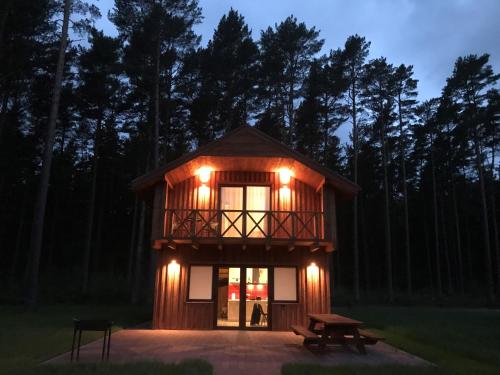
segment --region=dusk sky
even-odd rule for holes
[[[403,64],[413,64],[416,77],[419,81],[419,98],[423,100],[439,95],[447,77],[451,74],[456,58],[463,55],[489,53],[491,56],[490,61],[496,72],[500,72],[500,0],[352,0],[348,1],[332,0],[290,0],[286,1],[266,0],[200,0],[204,18],[201,24],[196,27],[196,31],[202,35],[202,42],[204,46],[211,37],[221,17],[232,7],[240,12],[253,32],[254,39],[258,40],[262,29],[279,22],[292,14],[309,27],[315,26],[320,31],[320,35],[325,41],[322,53],[341,47],[348,36],[356,33],[371,41],[370,58],[383,56],[395,65]],[[107,18],[107,11],[113,8],[114,0],[94,0],[101,10],[103,16],[96,26],[103,29],[107,34],[116,35],[116,31]]]

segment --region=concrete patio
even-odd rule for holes
[[[150,361],[175,362],[189,358],[205,359],[211,363],[217,375],[235,374],[242,375],[249,374],[256,375],[279,374],[282,365],[290,362],[310,363],[322,365],[374,365],[393,364],[417,366],[422,365],[430,365],[427,361],[383,343],[367,347],[368,355],[360,355],[354,348],[334,347],[320,353],[310,351],[302,346],[302,338],[289,332],[249,331],[216,331],[140,330],[135,329],[120,331],[112,335],[110,361],[117,362]],[[80,361],[92,362],[101,360],[102,339],[81,347]],[[67,363],[70,359],[70,353],[68,352],[50,360],[46,363]]]

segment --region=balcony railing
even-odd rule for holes
[[[248,210],[214,210],[192,209],[165,209],[165,228],[164,237],[172,239],[211,239],[238,238],[247,239],[251,238],[310,241],[318,241],[323,239],[323,213],[312,211],[270,211]]]

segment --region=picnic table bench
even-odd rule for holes
[[[291,327],[294,333],[304,337],[304,345],[308,347],[312,345],[316,345],[321,349],[325,349],[327,345],[355,345],[358,350],[361,354],[366,354],[365,345],[373,345],[384,339],[368,331],[359,329],[363,323],[353,319],[336,314],[308,314],[310,322],[308,327],[293,325]]]

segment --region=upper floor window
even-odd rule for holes
[[[243,227],[247,237],[252,237],[256,238],[265,237],[268,233],[268,223],[266,219],[266,214],[270,209],[270,186],[222,186],[220,197],[220,208],[222,212],[221,229],[221,235],[224,237],[244,237]]]

